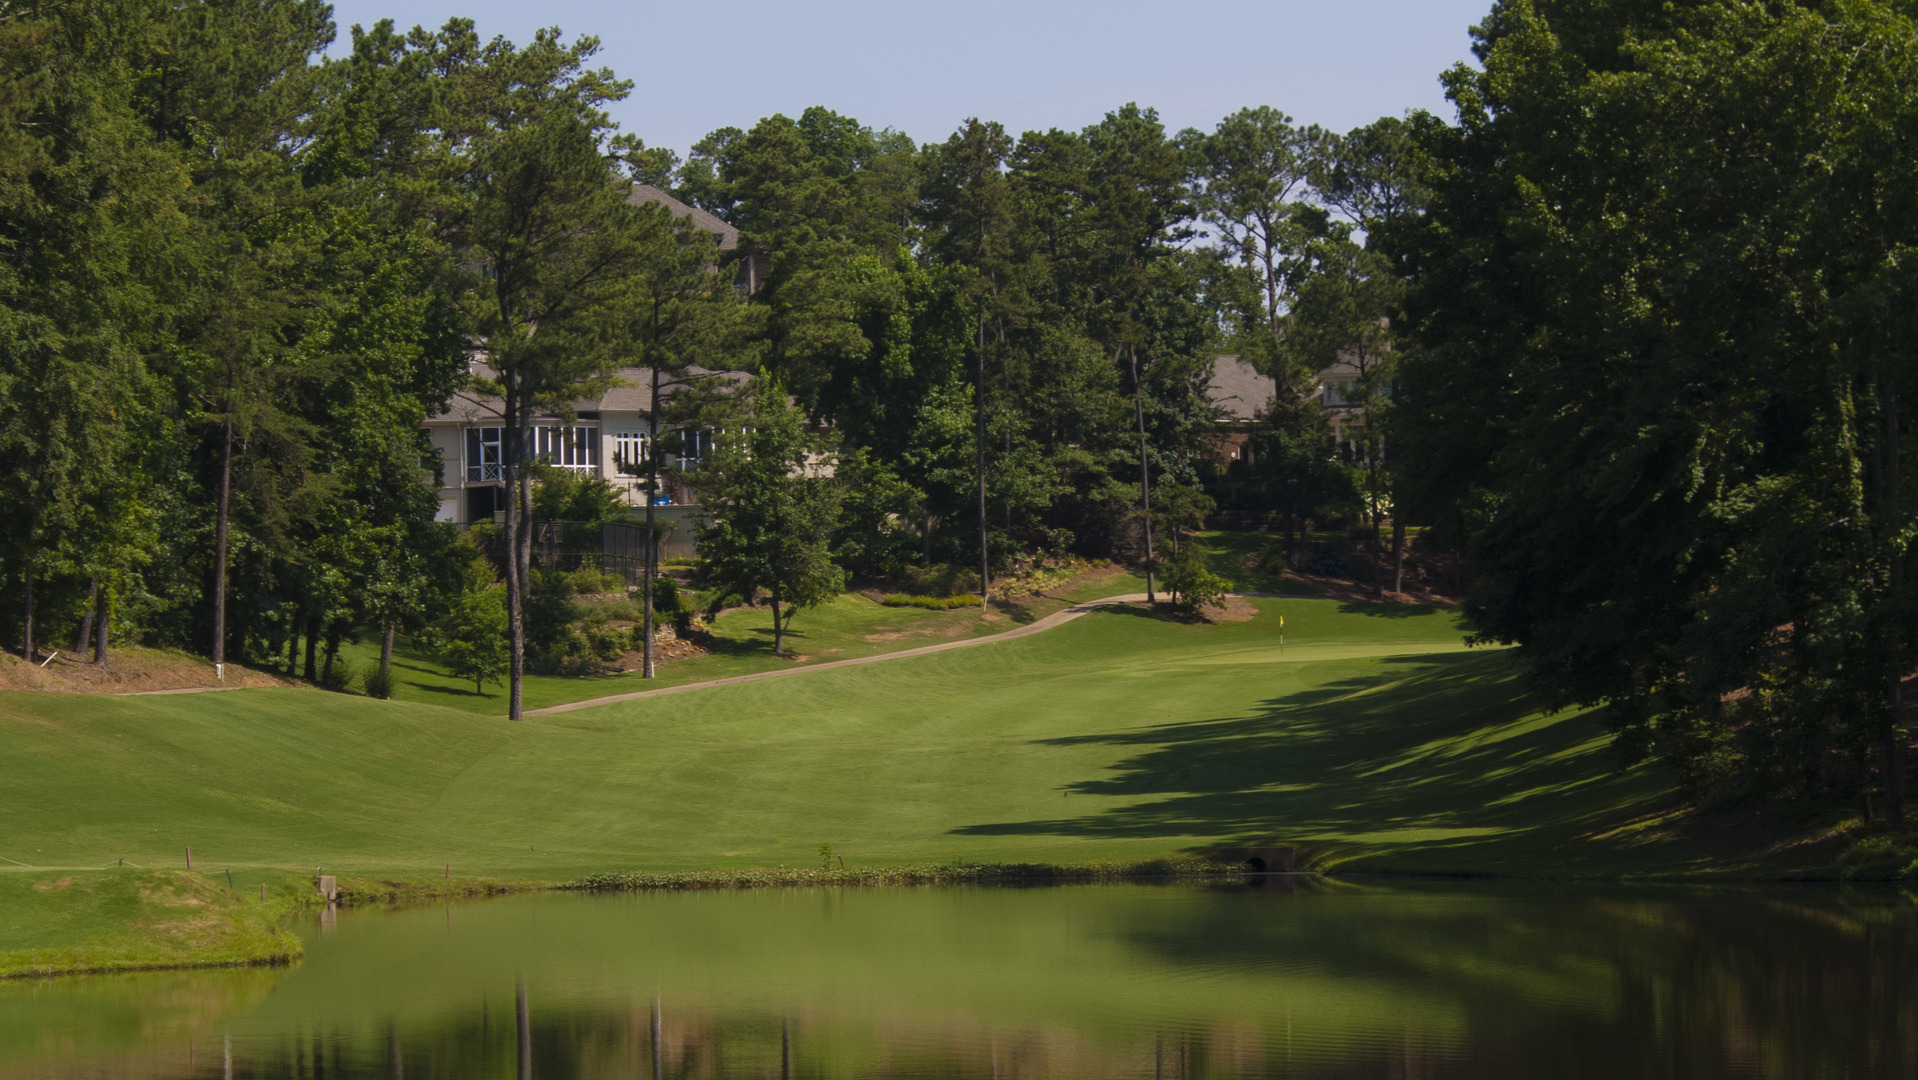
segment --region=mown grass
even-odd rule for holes
[[[401,880],[418,875],[548,882],[625,869],[658,872],[817,866],[822,843],[854,869],[968,862],[1074,864],[1135,861],[1229,844],[1302,843],[1330,868],[1533,875],[1790,875],[1828,868],[1832,854],[1817,845],[1775,847],[1778,835],[1684,828],[1666,775],[1653,765],[1617,771],[1600,717],[1539,711],[1503,652],[1465,650],[1455,614],[1440,608],[1303,599],[1256,601],[1257,619],[1216,625],[1173,623],[1131,608],[1095,613],[1043,634],[981,647],[533,718],[520,724],[465,710],[290,689],[151,698],[0,694],[0,811],[9,825],[0,858],[46,866],[131,862],[178,866],[183,847],[238,876],[290,867]]]
[[[238,966],[286,963],[302,955],[300,940],[279,925],[297,901],[283,875],[262,901],[240,895],[208,875],[181,870],[116,869],[76,872],[28,872],[17,869],[0,875],[0,978],[79,972],[110,972],[186,966]]]
[[[871,655],[1002,632],[1041,618],[1073,602],[1144,590],[1144,580],[1128,573],[1089,576],[1053,597],[1035,597],[982,612],[976,607],[945,610],[887,606],[853,592],[797,616],[787,634],[788,656],[773,656],[771,610],[763,608],[728,611],[712,622],[713,648],[711,654],[660,665],[657,678],[648,682],[637,672],[581,677],[528,675],[524,690],[525,707],[534,709],[592,698]],[[484,714],[503,714],[506,710],[505,688],[490,683],[479,693],[471,682],[451,678],[438,658],[400,638],[395,647],[395,700],[437,704]],[[342,647],[342,655],[362,674],[377,665],[378,641],[368,638]]]

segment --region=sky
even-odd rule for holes
[[[921,143],[942,140],[969,117],[1000,121],[1009,131],[1084,127],[1129,101],[1156,108],[1169,129],[1209,128],[1244,106],[1272,105],[1301,121],[1341,130],[1420,107],[1451,117],[1437,78],[1452,63],[1469,59],[1469,28],[1488,12],[1492,0],[1159,0],[889,0],[733,0],[725,4],[668,4],[652,0],[332,0],[340,33],[335,55],[348,48],[348,27],[390,17],[400,27],[439,27],[451,16],[472,17],[481,36],[524,42],[541,26],[559,26],[567,37],[599,36],[599,61],[636,85],[631,96],[611,109],[622,130],[681,153],[715,127],[747,127],[763,116],[823,105],[873,127],[902,130]]]

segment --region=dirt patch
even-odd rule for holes
[[[961,623],[949,622],[944,624],[909,630],[900,630],[881,632],[865,635],[863,640],[872,643],[890,643],[917,639],[938,640],[947,640],[966,636],[966,627]],[[995,620],[988,615],[983,621],[991,622]]]
[[[1203,609],[1202,613],[1206,621],[1213,623],[1240,622],[1252,621],[1258,614],[1256,606],[1246,599],[1234,596],[1226,598],[1224,608],[1210,607]]]
[[[70,693],[120,694],[201,689],[276,687],[295,687],[304,685],[280,675],[227,663],[224,681],[215,678],[213,665],[204,658],[173,650],[129,647],[111,652],[106,670],[91,663],[88,657],[59,651],[50,657],[42,652],[39,663],[30,664],[16,655],[0,654],[0,689]]]
[[[33,887],[35,891],[48,892],[67,889],[72,883],[74,879],[70,876],[63,876],[56,880],[36,882]]]

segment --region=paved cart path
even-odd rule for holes
[[[669,687],[600,697],[533,710],[524,711],[527,716],[555,714],[663,695],[696,691],[712,687],[737,684],[925,655],[1005,641],[1049,630],[1103,607],[1145,601],[1146,593],[1136,593],[1107,597],[1076,604],[1025,626],[995,634],[913,648],[900,651],[691,683]]]

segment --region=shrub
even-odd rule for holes
[[[566,574],[566,580],[574,593],[587,595],[608,594],[623,594],[626,589],[625,578],[616,574],[606,574],[593,567],[582,567]]]
[[[897,593],[886,595],[881,602],[887,607],[907,607],[938,611],[980,606],[982,602],[979,596],[973,595],[939,596],[922,596]]]
[[[364,676],[363,687],[367,696],[378,699],[388,699],[392,697],[394,683],[390,669],[376,665]]]
[[[581,615],[572,599],[573,585],[568,575],[551,569],[535,569],[530,576],[529,588],[524,603],[525,633],[529,653],[547,662],[547,670],[554,670],[558,661],[581,650],[568,639],[578,638],[571,626]]]
[[[630,640],[629,635],[607,625],[602,624],[587,627],[585,635],[587,644],[593,656],[603,662],[609,662],[619,659],[626,650]]]
[[[344,657],[335,655],[330,664],[325,665],[321,670],[319,683],[322,689],[337,692],[345,692],[350,689],[353,678],[353,665]]]
[[[967,593],[976,593],[980,586],[978,571],[951,564],[940,564],[927,566],[909,566],[901,568],[892,581],[904,593],[917,596],[950,597]]]

